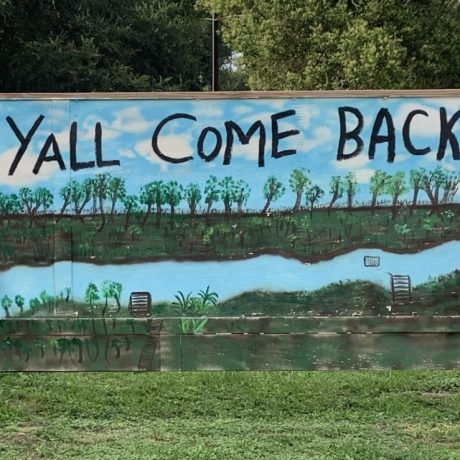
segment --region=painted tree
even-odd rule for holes
[[[15,296],[15,303],[17,307],[18,307],[20,311],[20,312],[21,317],[23,313],[23,309],[24,307],[25,301],[24,297],[18,294],[18,295]]]
[[[81,216],[82,213],[85,207],[90,201],[93,196],[93,214],[96,213],[95,200],[94,196],[96,195],[95,182],[94,178],[86,178],[81,184],[76,181],[71,181],[71,199],[74,209],[74,211],[77,216]]]
[[[396,213],[399,199],[402,195],[408,191],[408,188],[406,184],[405,175],[404,171],[399,171],[391,176],[386,185],[386,193],[392,196],[392,216],[393,220],[396,216]]]
[[[99,229],[99,231],[103,229],[105,225],[105,219],[104,202],[107,198],[108,194],[108,190],[109,184],[112,178],[109,173],[100,173],[95,176],[94,189],[96,193],[98,201],[99,208],[99,212],[101,216],[101,223]]]
[[[126,192],[125,179],[118,177],[111,177],[108,182],[107,191],[107,196],[111,203],[110,214],[112,221],[117,201],[122,200],[126,196]]]
[[[126,232],[128,229],[130,218],[132,214],[139,213],[140,211],[139,201],[137,196],[133,195],[128,195],[122,198],[122,202],[124,207],[125,219],[125,224],[124,228]]]
[[[355,174],[353,172],[349,172],[344,178],[344,186],[347,196],[347,205],[350,210],[353,206],[353,202],[354,198],[359,190],[359,188],[358,183],[357,183]]]
[[[383,171],[378,169],[374,173],[370,179],[370,190],[372,194],[371,205],[371,209],[375,209],[377,202],[378,196],[384,192],[387,183],[390,177],[387,173]]]
[[[201,190],[198,183],[191,183],[186,186],[184,193],[187,202],[190,210],[190,215],[195,215],[197,207],[202,198]]]
[[[236,196],[235,201],[237,205],[237,211],[240,215],[243,211],[243,206],[245,206],[250,195],[251,190],[248,183],[245,181],[240,179],[236,182],[235,186],[236,192]]]
[[[447,175],[445,170],[440,166],[439,166],[435,168],[435,170],[431,171],[424,176],[423,181],[423,187],[429,198],[433,206],[438,206],[439,202],[439,196],[441,188],[443,187],[447,180]]]
[[[166,203],[165,198],[165,186],[163,181],[159,180],[147,184],[141,187],[140,196],[139,201],[147,207],[142,224],[145,225],[154,205],[156,205],[156,226],[159,227],[161,223],[162,205]]]
[[[32,216],[33,218],[34,199],[34,195],[32,191],[29,187],[23,187],[19,189],[19,201],[24,212],[28,215],[30,219],[29,223],[29,227],[31,227],[33,222]]]
[[[285,187],[274,175],[270,175],[264,185],[263,192],[266,202],[261,212],[262,214],[266,214],[272,202],[280,198],[285,192]]]
[[[36,215],[40,208],[42,208],[44,213],[47,213],[50,207],[53,205],[54,199],[53,195],[51,191],[45,187],[37,187],[34,191],[34,201],[33,214]]]
[[[330,180],[330,189],[329,193],[331,194],[331,199],[329,205],[329,213],[336,201],[342,197],[344,192],[344,184],[342,178],[339,176],[332,176]]]
[[[236,189],[236,185],[234,179],[230,176],[226,176],[219,182],[220,192],[220,196],[223,202],[224,206],[224,213],[231,213],[233,203],[236,199],[237,190]]]
[[[94,303],[100,298],[99,293],[99,291],[97,287],[94,283],[90,282],[87,287],[85,293],[85,301],[89,303],[91,310],[94,310]]]
[[[72,192],[72,180],[70,181],[60,188],[59,192],[59,196],[60,196],[62,200],[63,205],[62,203],[61,209],[59,213],[59,214],[61,218],[64,214],[67,208],[71,202]]]
[[[183,187],[176,181],[170,181],[165,184],[164,189],[164,195],[165,201],[170,207],[170,226],[172,230],[174,221],[175,208],[179,205],[183,198]]]
[[[453,172],[446,174],[446,179],[443,185],[444,190],[442,195],[441,202],[442,204],[452,203],[457,192],[459,187],[460,181],[460,173]]]
[[[121,301],[122,283],[112,281],[110,285],[110,290],[111,298],[112,296],[115,300],[117,304],[117,308],[116,313],[119,313],[121,309]]]
[[[207,205],[206,214],[210,214],[212,210],[213,204],[220,199],[221,193],[219,181],[213,174],[207,179],[204,190],[205,198],[205,202]]]
[[[8,295],[4,295],[1,300],[2,308],[4,309],[6,318],[10,318],[11,317],[9,311],[9,310],[11,307],[13,302],[12,301]]]
[[[306,197],[306,201],[308,205],[309,202],[310,210],[310,216],[312,217],[313,213],[314,205],[317,202],[324,196],[324,191],[317,185],[313,185],[313,186],[308,188],[305,193]]]
[[[303,168],[297,168],[292,171],[289,179],[289,183],[292,191],[296,194],[296,200],[292,211],[299,211],[301,206],[302,197],[305,190],[311,185],[311,180],[306,176],[307,171]]]
[[[105,317],[108,307],[108,299],[112,296],[111,291],[111,281],[104,281],[101,288],[101,293],[105,301],[105,303],[102,312],[102,316]]]
[[[413,191],[412,204],[414,208],[417,204],[419,191],[422,189],[425,175],[427,174],[424,168],[419,168],[417,169],[410,170],[409,175],[409,185]]]
[[[37,313],[40,308],[41,303],[39,299],[36,297],[34,297],[29,300],[29,307],[33,316],[36,312]]]

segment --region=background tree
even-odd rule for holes
[[[413,191],[412,206],[414,207],[417,205],[418,195],[421,188],[422,188],[423,182],[426,172],[424,168],[420,168],[416,169],[410,170],[409,177],[409,184]]]
[[[133,195],[128,195],[124,197],[123,196],[122,202],[124,207],[125,219],[125,224],[124,228],[126,232],[128,229],[130,218],[133,213],[137,213],[140,212],[139,200],[138,200],[137,196]]]
[[[350,172],[344,177],[344,186],[347,196],[347,205],[350,210],[353,206],[353,200],[359,189],[359,187],[354,173]]]
[[[392,196],[392,218],[395,219],[396,215],[399,197],[408,191],[408,189],[405,180],[405,174],[403,171],[399,171],[391,176],[386,185],[386,193]]]
[[[453,202],[455,196],[458,190],[460,182],[460,173],[452,172],[447,174],[446,175],[446,179],[443,184],[444,189],[442,194],[441,203],[445,204]]]
[[[318,185],[314,185],[306,190],[306,200],[308,204],[309,202],[310,208],[310,216],[312,217],[313,214],[314,204],[321,199],[324,195],[324,192]]]
[[[117,309],[115,313],[119,313],[121,309],[121,301],[122,283],[112,281],[110,285],[110,292],[111,296],[115,299],[117,305]]]
[[[433,206],[438,206],[439,202],[439,197],[440,191],[443,186],[447,180],[447,175],[444,169],[440,165],[433,170],[429,172],[424,175],[423,181],[423,185],[424,189],[430,200]]]
[[[211,175],[206,181],[204,190],[205,196],[205,202],[207,205],[206,214],[210,214],[212,210],[213,204],[220,199],[220,192],[221,194],[220,188],[219,181],[216,176]]]
[[[407,0],[403,3],[399,0],[296,0],[274,2],[270,0],[248,1],[244,0],[199,0],[200,4],[211,13],[217,13],[222,19],[221,29],[224,40],[232,49],[240,54],[241,63],[248,75],[250,88],[255,90],[364,89],[403,88],[448,88],[460,86],[460,43],[452,43],[451,37],[458,36],[460,31],[460,19],[455,8],[458,2],[447,0]]]
[[[202,197],[201,190],[198,183],[189,183],[185,189],[185,198],[188,204],[190,211],[190,215],[195,215],[197,206],[201,200]]]
[[[372,194],[371,205],[371,209],[375,209],[377,202],[378,196],[385,190],[385,186],[389,179],[389,175],[385,172],[381,170],[376,170],[370,179],[370,190]]]
[[[105,225],[105,218],[104,203],[108,195],[109,184],[112,179],[111,174],[107,173],[96,174],[95,178],[94,186],[94,190],[97,196],[99,208],[99,212],[101,216],[101,222],[99,230],[103,229]]]
[[[118,177],[111,177],[108,182],[107,189],[107,196],[111,202],[111,207],[110,212],[111,220],[113,220],[113,216],[114,214],[117,201],[122,200],[126,196],[126,192],[125,179]]]
[[[219,183],[220,191],[220,196],[223,202],[224,206],[224,213],[231,213],[233,203],[237,197],[237,191],[235,182],[233,178],[229,176],[225,176]]]
[[[344,184],[342,178],[339,176],[332,176],[330,180],[330,189],[329,193],[331,194],[331,199],[329,205],[329,213],[336,201],[342,197],[343,196],[344,188]]]
[[[250,195],[251,190],[248,183],[246,181],[242,180],[238,180],[235,185],[236,194],[235,195],[235,199],[237,206],[237,211],[240,215],[243,211],[243,206],[245,206]]]
[[[4,309],[6,318],[10,318],[11,317],[9,311],[13,303],[11,299],[8,295],[4,295],[1,300],[2,308]]]
[[[22,317],[25,301],[24,297],[18,294],[19,295],[16,295],[14,300],[16,305],[19,309],[20,310],[20,314]]]
[[[165,201],[170,207],[170,224],[171,230],[173,227],[175,210],[182,200],[183,196],[183,187],[176,181],[170,181],[164,185],[164,197]]]
[[[85,292],[85,301],[88,302],[92,311],[94,310],[94,303],[100,298],[99,293],[99,291],[97,287],[94,283],[90,282]]]
[[[307,176],[305,168],[297,168],[292,171],[289,179],[289,183],[292,191],[296,194],[296,200],[292,211],[296,211],[300,210],[302,196],[305,190],[311,183],[311,182]]]
[[[165,190],[163,181],[159,180],[147,184],[141,187],[140,196],[139,201],[143,204],[147,206],[142,225],[145,225],[150,214],[152,209],[153,205],[156,205],[156,226],[159,227],[161,223],[162,205],[166,203],[165,198]]]
[[[263,192],[266,202],[261,212],[262,214],[266,214],[272,202],[280,198],[285,192],[285,187],[274,175],[270,175],[264,185]]]
[[[210,21],[205,20],[208,14],[195,8],[195,0],[150,0],[136,1],[114,0],[15,0],[7,2],[1,11],[0,20],[1,39],[0,44],[0,86],[4,92],[77,91],[140,91],[163,90],[201,90],[209,86],[211,75],[211,61],[209,54]],[[221,47],[222,59],[230,53],[227,47]]]

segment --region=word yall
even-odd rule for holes
[[[70,148],[70,166],[73,171],[84,169],[97,167],[120,166],[120,160],[104,160],[102,152],[102,127],[98,121],[95,125],[95,161],[79,162],[77,158],[77,133],[78,127],[77,122],[72,122],[70,128],[69,134]],[[14,173],[27,150],[34,135],[45,117],[40,115],[26,135],[20,131],[12,117],[8,116],[6,120],[19,141],[20,145],[17,151],[8,173],[11,177]],[[51,133],[45,141],[41,149],[33,169],[33,174],[37,175],[44,162],[56,162],[61,170],[66,170],[66,166],[54,133]],[[52,150],[52,155],[49,151]]]

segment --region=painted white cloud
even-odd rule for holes
[[[94,115],[90,115],[83,120],[82,127],[77,134],[78,140],[89,141],[94,141],[95,135],[95,127],[97,122],[100,122],[102,127],[102,140],[108,140],[113,139],[119,137],[121,133],[115,130],[113,130],[107,122]]]
[[[136,155],[131,149],[125,148],[120,148],[119,150],[118,148],[118,153],[121,157],[130,158],[135,158],[136,156]]]
[[[374,173],[374,170],[369,168],[364,168],[354,171],[354,172],[357,182],[362,184],[369,183],[370,179]]]
[[[169,157],[177,159],[193,155],[193,150],[191,142],[193,137],[189,134],[183,134],[181,135],[164,135],[159,137],[158,144],[159,148],[163,154]],[[153,152],[152,145],[150,140],[144,140],[137,143],[135,146],[135,151],[151,162],[160,166],[162,172],[167,172],[169,163],[161,159]]]
[[[320,109],[316,106],[300,106],[295,109],[297,117],[299,121],[299,126],[303,129],[310,129],[312,119],[320,116]]]
[[[352,158],[339,161],[334,160],[332,163],[335,167],[335,168],[344,170],[349,171],[355,171],[363,168],[370,163],[368,156],[362,153]]]
[[[439,110],[430,107],[411,103],[407,103],[401,105],[394,119],[395,126],[397,130],[402,130],[405,121],[409,113],[414,110],[423,110],[429,115],[427,116],[420,114],[413,117],[410,127],[410,132],[411,136],[418,135],[418,136],[429,137],[434,135],[439,136],[440,128],[440,119]]]
[[[17,151],[16,147],[12,149],[9,149],[0,154],[0,164],[4,166],[0,170],[0,184],[18,187],[25,186],[29,186],[35,183],[45,181],[55,174],[56,172],[60,171],[59,167],[56,162],[47,162],[43,163],[40,169],[40,173],[36,175],[32,173],[34,167],[38,158],[38,154],[26,151],[13,175],[9,177],[8,172],[11,165],[14,160]]]
[[[200,119],[221,119],[224,115],[224,111],[222,107],[222,103],[215,101],[204,101],[194,106],[193,114],[200,122]]]
[[[130,107],[116,112],[116,116],[114,121],[109,128],[124,133],[141,133],[151,129],[152,123],[148,122],[141,114],[139,107]]]
[[[248,105],[237,105],[233,110],[233,112],[237,115],[245,115],[253,111],[254,110],[253,107],[252,107]]]

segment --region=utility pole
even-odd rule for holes
[[[219,68],[218,59],[219,43],[218,39],[219,27],[219,20],[216,14],[213,13],[212,18],[212,85],[211,87],[212,91],[219,91]]]

